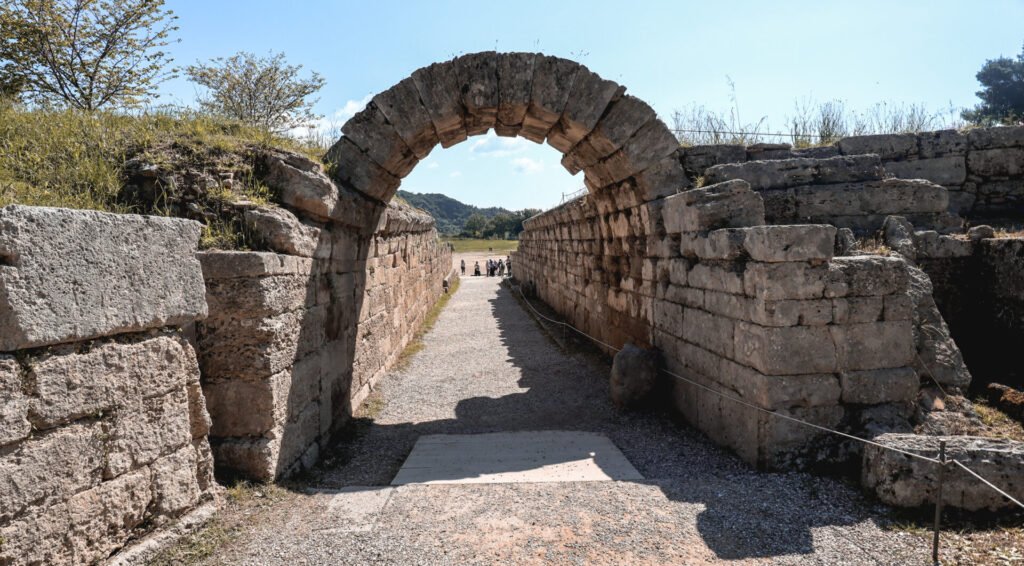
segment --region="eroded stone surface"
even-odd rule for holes
[[[91,211],[9,205],[0,210],[0,294],[5,299],[0,307],[0,352],[188,323],[206,317],[207,310],[201,270],[195,256],[201,228],[198,222],[170,218],[121,215]]]

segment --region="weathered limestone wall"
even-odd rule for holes
[[[832,146],[804,149],[792,149],[788,144],[722,145],[695,146],[682,148],[681,159],[688,177],[693,180],[703,175],[706,169],[715,165],[751,161],[802,158],[820,158],[869,154],[878,155],[887,174],[900,179],[923,179],[948,188],[948,212],[973,220],[992,218],[1017,218],[1024,214],[1024,126],[971,129],[965,132],[947,130],[909,134],[894,134],[859,136],[844,138]]]
[[[214,488],[212,460],[207,437],[209,426],[195,354],[179,328],[207,315],[200,267],[195,257],[201,225],[185,220],[57,209],[11,206],[0,209],[0,440],[0,563],[82,564],[100,561],[122,546],[137,527],[159,525],[194,508]]]
[[[271,480],[313,465],[334,431],[344,424],[406,346],[442,292],[442,283],[451,268],[451,249],[439,243],[432,218],[403,205],[382,206],[340,190],[313,164],[290,155],[291,161],[270,157],[278,189],[283,191],[286,208],[252,210],[246,216],[275,252],[213,252],[200,254],[211,315],[198,328],[198,347],[203,386],[213,422],[210,434],[217,467],[259,480]],[[334,213],[330,207],[348,201],[348,205]],[[359,218],[355,202],[367,216]],[[358,222],[371,225],[370,234]]]
[[[903,215],[916,225],[942,231],[960,230],[963,220],[948,213],[948,192],[944,187],[925,180],[888,178],[881,159],[875,155],[854,155],[819,159],[803,158],[767,160],[711,166],[704,172],[703,181],[709,184],[735,179],[744,179],[764,199],[767,222],[771,224],[829,224],[841,228],[849,228],[859,235],[879,231],[887,215]]]
[[[913,253],[919,266],[931,279],[935,301],[976,380],[975,387],[980,388],[993,381],[1019,388],[1024,386],[1024,376],[1015,357],[1017,348],[1024,340],[1024,238],[992,238],[990,234],[975,230],[972,238],[945,236],[929,231],[918,231],[913,234]]]
[[[627,342],[658,347],[668,370],[766,409],[777,410],[826,426],[853,429],[868,426],[872,407],[895,406],[906,413],[917,395],[920,382],[913,368],[914,336],[906,266],[901,260],[874,256],[833,257],[836,227],[824,225],[764,226],[765,208],[760,196],[745,181],[735,180],[684,192],[628,210],[602,215],[586,196],[528,220],[513,261],[516,277],[576,326],[618,348]],[[750,462],[767,467],[798,466],[817,434],[811,429],[775,419],[681,381],[674,380],[676,406],[691,423]]]

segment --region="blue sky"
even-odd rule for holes
[[[580,2],[356,2],[253,0],[168,0],[167,6],[177,12],[180,42],[170,47],[178,66],[246,50],[258,53],[285,52],[290,62],[318,72],[326,79],[316,111],[325,115],[325,127],[342,123],[371,97],[426,65],[475,51],[538,51],[579,61],[600,75],[625,85],[630,93],[648,102],[666,121],[674,110],[697,104],[725,112],[732,106],[727,76],[733,80],[743,122],[753,122],[764,116],[779,129],[798,99],[844,100],[850,109],[863,109],[881,101],[924,104],[933,110],[974,105],[978,86],[974,76],[986,59],[1019,54],[1024,40],[1024,0],[928,1],[782,2],[748,1]],[[559,164],[561,155],[549,146],[489,135],[472,138],[448,150],[438,147],[404,180],[402,188],[416,192],[440,192],[474,205],[547,208],[559,202],[561,194],[582,188],[582,178],[570,176]],[[161,102],[192,103],[196,90],[181,78],[163,84]]]

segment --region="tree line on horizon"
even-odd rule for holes
[[[438,232],[444,235],[468,238],[503,239],[516,239],[523,228],[523,220],[540,213],[541,209],[529,208],[514,211],[500,207],[491,207],[483,208],[463,203],[445,195],[437,193],[414,193],[399,189],[397,195],[409,204],[426,212],[434,218]]]

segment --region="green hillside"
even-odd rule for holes
[[[411,205],[428,213],[435,219],[438,232],[445,234],[456,234],[462,231],[465,222],[472,214],[477,213],[481,214],[489,220],[501,213],[512,214],[512,211],[498,207],[481,208],[473,205],[468,205],[442,194],[420,194],[399,190],[398,195]]]

